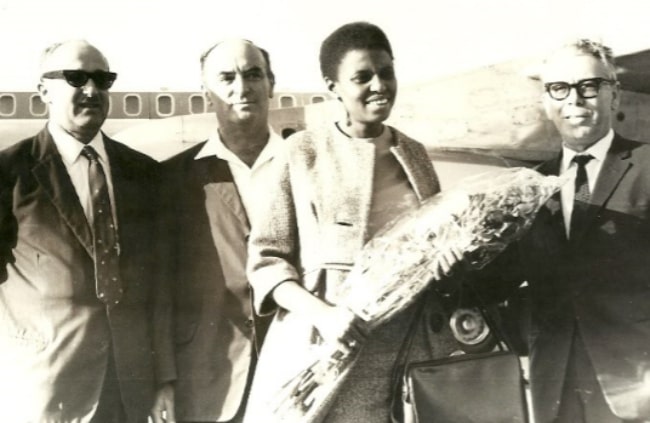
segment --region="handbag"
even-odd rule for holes
[[[421,314],[416,312],[398,357],[398,363],[403,363],[394,370],[394,378],[395,386],[391,419],[393,423],[528,423],[528,417],[524,383],[519,358],[510,346],[507,340],[493,320],[489,318],[486,310],[482,306],[479,310],[495,339],[495,350],[481,353],[470,353],[438,359],[409,363],[408,358],[416,325]]]

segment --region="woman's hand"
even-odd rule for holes
[[[365,323],[357,316],[347,308],[339,306],[333,306],[323,303],[316,313],[313,322],[314,325],[323,339],[330,345],[339,345],[339,349],[346,353],[359,347],[364,343],[368,335]]]
[[[365,322],[345,307],[331,305],[318,298],[293,281],[286,281],[277,286],[272,293],[278,305],[300,316],[311,323],[318,331],[322,338],[331,345],[339,345],[339,349],[346,352],[358,347],[366,340],[367,332]]]
[[[440,280],[444,277],[448,277],[454,274],[455,270],[463,266],[463,264],[465,257],[462,251],[451,247],[450,249],[442,251],[439,258],[436,269],[434,269],[434,277],[436,280]]]

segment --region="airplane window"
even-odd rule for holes
[[[285,108],[294,107],[295,105],[295,100],[293,96],[292,96],[285,95],[280,97],[280,106],[281,108]]]
[[[166,94],[162,94],[157,96],[156,102],[157,108],[157,113],[161,116],[171,116],[174,112],[174,104],[173,97]]]
[[[124,113],[128,116],[137,116],[141,114],[142,108],[142,104],[140,96],[135,94],[127,94],[124,98]]]
[[[312,104],[321,103],[325,101],[324,97],[322,96],[313,96],[312,99]]]
[[[16,111],[16,100],[13,94],[2,94],[0,97],[0,116],[13,116]]]
[[[201,95],[191,95],[190,98],[190,114],[196,114],[205,113],[206,111],[206,105],[204,97]]]
[[[30,113],[34,116],[44,116],[47,112],[47,106],[42,100],[39,94],[35,94],[30,97]]]

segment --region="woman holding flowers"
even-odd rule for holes
[[[347,118],[319,129],[300,132],[289,139],[284,152],[275,161],[278,180],[269,194],[266,217],[252,230],[249,253],[249,279],[254,291],[254,305],[259,314],[277,313],[262,348],[245,419],[249,423],[269,422],[276,413],[274,395],[313,360],[313,352],[323,344],[336,345],[344,352],[360,348],[360,356],[338,394],[315,421],[338,422],[389,422],[392,395],[391,376],[398,353],[413,319],[418,302],[384,325],[369,333],[362,320],[340,304],[340,295],[356,255],[382,225],[406,210],[418,207],[421,202],[439,191],[438,180],[424,147],[383,122],[389,117],[398,92],[391,45],[381,29],[369,23],[357,22],[338,27],[322,44],[320,54],[321,72],[328,89],[344,107]],[[416,326],[410,360],[424,360],[448,355],[456,346],[447,323],[447,317],[435,294],[428,292],[420,301],[428,302]]]

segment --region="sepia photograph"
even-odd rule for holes
[[[650,5],[632,0],[326,0],[173,1],[135,0],[0,0],[0,422],[18,423],[650,423],[650,24]]]

